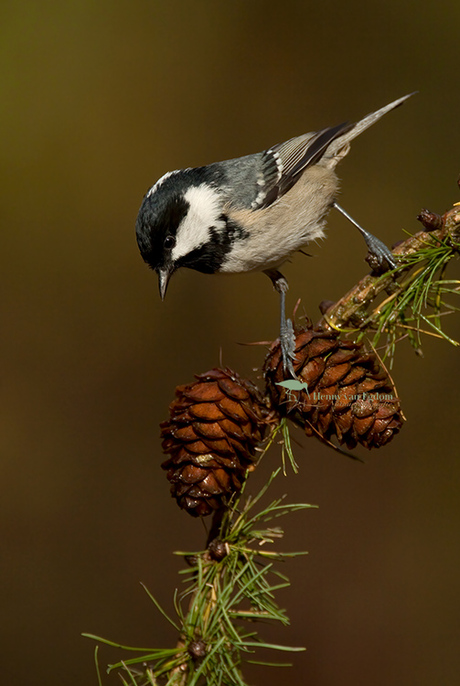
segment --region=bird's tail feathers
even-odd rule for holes
[[[406,100],[416,93],[415,91],[392,102],[376,111],[369,114],[359,121],[342,135],[338,137],[329,147],[327,151],[327,157],[334,157],[339,154],[341,150],[351,142],[355,138],[368,128],[378,121],[382,117],[389,112],[403,104]]]

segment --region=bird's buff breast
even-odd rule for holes
[[[246,237],[238,239],[233,245],[219,271],[226,273],[264,270],[280,266],[291,255],[309,242],[323,237],[327,214],[338,190],[338,180],[334,172],[327,168],[317,165],[306,170],[291,190],[267,208],[250,212],[229,207],[227,211],[229,217],[237,222],[246,229]]]

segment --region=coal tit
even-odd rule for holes
[[[353,124],[346,123],[296,137],[258,153],[205,166],[168,172],[153,185],[144,197],[136,223],[137,242],[143,259],[158,274],[160,294],[164,300],[170,276],[182,266],[208,274],[262,271],[269,276],[281,297],[281,340],[285,367],[293,374],[293,334],[291,321],[285,319],[285,295],[288,284],[278,269],[291,255],[311,241],[323,237],[327,213],[334,206],[353,222],[362,233],[378,264],[384,268],[395,268],[394,259],[386,246],[359,226],[335,201],[339,183],[334,168],[348,152],[352,140],[388,112],[402,104],[412,93],[393,102]]]

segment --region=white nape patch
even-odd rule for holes
[[[219,218],[222,213],[222,199],[218,192],[205,183],[198,186],[191,186],[184,195],[190,206],[187,214],[181,222],[177,230],[175,247],[172,251],[172,257],[173,261],[188,254],[193,250],[198,248],[207,243],[210,237],[210,228],[214,227],[219,231],[224,228],[225,222]]]
[[[166,179],[175,174],[179,172],[181,170],[176,170],[165,173],[151,188],[150,188],[146,195],[147,198],[157,191],[159,187],[163,184]]]

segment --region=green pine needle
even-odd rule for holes
[[[193,562],[193,566],[181,571],[186,583],[184,592],[174,594],[174,604],[177,620],[171,619],[148,590],[144,587],[149,597],[165,619],[178,631],[178,645],[174,648],[138,648],[124,645],[90,634],[84,635],[106,645],[130,652],[143,653],[109,666],[108,671],[121,670],[120,677],[125,686],[148,686],[166,678],[169,685],[193,686],[204,681],[215,686],[246,685],[241,670],[243,661],[260,649],[297,652],[304,648],[265,643],[256,629],[257,623],[279,623],[284,626],[290,624],[286,611],[277,605],[276,592],[289,586],[289,579],[276,568],[280,561],[306,552],[286,553],[267,548],[284,536],[281,528],[267,526],[267,522],[293,512],[315,507],[304,503],[285,504],[284,498],[278,498],[256,511],[256,507],[280,472],[278,468],[254,498],[238,498],[224,516],[219,537],[229,553],[220,561],[213,560],[207,551],[178,554]],[[194,661],[189,649],[193,641],[202,641],[206,647],[205,656]]]
[[[369,316],[361,329],[375,332],[371,344],[376,348],[383,334],[387,337],[382,358],[389,358],[392,364],[397,343],[406,337],[418,352],[422,343],[422,335],[429,335],[444,339],[457,347],[459,343],[446,334],[442,325],[442,318],[459,309],[445,301],[445,296],[458,296],[460,292],[460,281],[443,279],[449,262],[458,255],[460,245],[454,243],[451,237],[442,241],[432,238],[427,241],[424,247],[411,254],[401,257],[399,271],[402,275],[395,285],[393,291]]]

